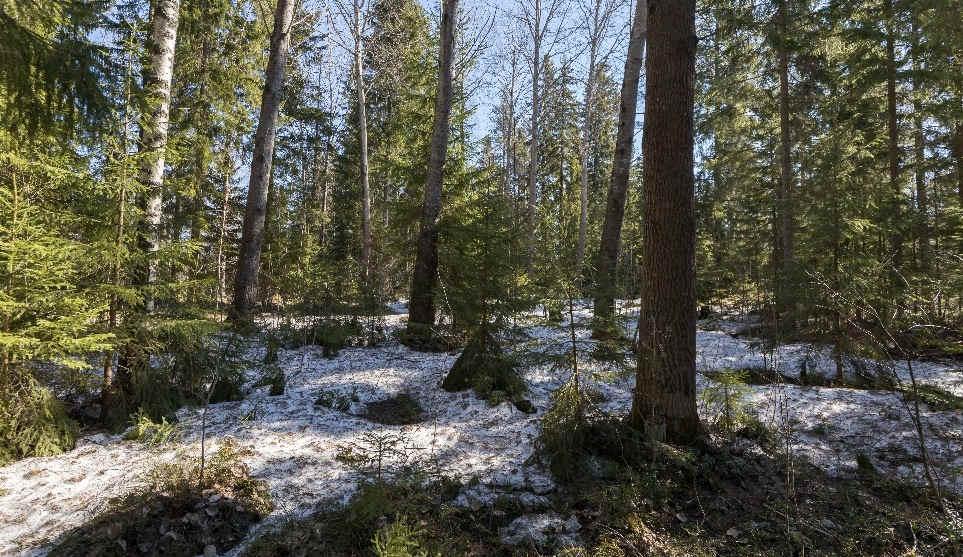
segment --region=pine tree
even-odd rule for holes
[[[652,0],[648,13],[650,45],[646,65],[646,103],[644,127],[643,178],[643,213],[642,296],[639,323],[639,360],[631,418],[634,425],[656,437],[673,442],[690,443],[700,434],[701,428],[696,407],[695,364],[695,281],[694,258],[695,237],[693,156],[694,142],[693,114],[696,48],[695,1],[663,2]]]

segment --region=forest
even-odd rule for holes
[[[963,556],[963,0],[0,0],[0,555],[45,556],[723,556]]]

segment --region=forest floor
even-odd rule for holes
[[[184,408],[178,413],[177,440],[155,447],[102,432],[81,437],[74,450],[55,457],[30,458],[0,468],[0,554],[40,555],[60,536],[108,507],[112,498],[131,490],[156,464],[198,452],[204,422],[209,452],[229,437],[251,452],[244,460],[254,477],[267,482],[276,507],[270,518],[250,532],[249,540],[283,520],[309,515],[324,503],[347,501],[357,487],[358,472],[338,457],[346,451],[369,452],[381,445],[385,469],[417,460],[467,482],[454,504],[473,509],[488,505],[505,493],[521,494],[530,500],[544,499],[557,489],[546,469],[531,460],[540,418],[551,403],[551,394],[571,376],[564,355],[571,350],[569,321],[549,325],[539,313],[519,317],[508,345],[517,356],[536,413],[525,414],[506,401],[493,407],[470,392],[449,393],[438,387],[459,353],[416,353],[398,343],[391,334],[381,346],[345,348],[329,359],[314,345],[279,352],[279,363],[287,379],[283,394],[270,396],[268,386],[256,387],[261,367],[251,366],[247,396],[241,401],[211,405],[206,414],[200,408]],[[721,409],[706,393],[715,387],[714,374],[729,369],[770,371],[753,375],[738,402],[741,409],[754,416],[787,447],[833,477],[853,477],[861,466],[919,485],[924,477],[918,433],[913,419],[914,405],[901,391],[797,384],[837,373],[829,349],[802,343],[776,346],[734,335],[745,327],[745,319],[718,319],[702,321],[697,334],[700,410],[705,420],[714,420]],[[928,455],[937,481],[947,492],[963,493],[963,412],[952,404],[963,396],[963,373],[959,362],[913,361],[916,382],[943,397],[919,406]],[[590,309],[579,303],[574,310],[580,372],[603,394],[601,409],[613,414],[625,414],[630,406],[634,379],[630,357],[624,365],[590,358],[595,342],[589,338]],[[371,421],[373,404],[402,394],[412,397],[423,410],[422,420],[408,425],[385,425]],[[890,370],[905,389],[911,383],[907,363],[876,363],[847,358],[846,375]],[[407,320],[399,304],[398,313],[375,318],[390,334]],[[254,335],[249,341],[250,361],[263,360],[264,340]],[[620,308],[630,337],[638,310],[628,305]],[[507,531],[505,540],[525,533]]]

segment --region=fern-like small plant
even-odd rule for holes
[[[162,417],[158,423],[152,420],[149,414],[139,409],[131,418],[132,426],[125,435],[125,439],[138,441],[150,447],[158,446],[170,442],[176,438],[177,432],[175,424],[168,422],[167,417]]]
[[[372,540],[373,551],[377,557],[427,557],[428,553],[422,549],[419,541],[422,531],[405,516],[401,515],[393,522],[379,529],[375,534]]]

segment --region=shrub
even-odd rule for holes
[[[253,386],[258,387],[269,386],[269,396],[277,396],[284,393],[286,380],[284,372],[282,368],[275,364],[265,364],[262,371],[262,378]]]
[[[171,338],[171,351],[167,372],[174,386],[189,400],[214,403],[239,400],[243,397],[241,390],[245,380],[244,363],[241,359],[238,339],[234,335],[221,337],[211,334],[197,336],[178,333]]]
[[[76,425],[67,415],[62,405],[49,390],[41,386],[31,374],[20,367],[10,367],[0,378],[0,465],[26,457],[55,455],[73,448],[77,431]]]
[[[346,413],[350,410],[351,402],[358,402],[357,394],[353,392],[348,396],[332,391],[323,390],[319,392],[318,397],[315,401],[315,405],[324,407]]]
[[[712,382],[705,387],[700,395],[704,410],[703,415],[711,417],[710,422],[724,434],[731,434],[750,423],[750,415],[746,410],[744,398],[749,392],[747,382],[747,371],[726,369],[712,375]]]
[[[419,537],[424,534],[421,529],[411,523],[406,516],[400,515],[395,521],[381,528],[376,532],[372,541],[373,550],[377,557],[427,557],[427,553],[421,548]]]
[[[289,522],[277,530],[255,540],[243,555],[250,557],[270,557],[288,555],[374,555],[388,557],[411,557],[433,555],[465,555],[470,544],[466,538],[478,527],[479,517],[450,505],[450,501],[457,495],[459,485],[443,478],[432,481],[419,471],[411,469],[408,473],[388,481],[363,481],[346,505],[336,504],[305,520]]]
[[[367,432],[361,436],[359,442],[339,445],[336,460],[350,468],[361,481],[372,481],[376,483],[385,483],[388,479],[398,476],[412,475],[412,468],[408,462],[410,455],[403,444],[405,440],[403,436],[392,433]]]
[[[220,325],[206,320],[151,319],[131,325],[127,332],[124,346],[118,358],[118,374],[109,406],[106,410],[107,420],[110,425],[121,429],[129,423],[130,416],[143,413],[156,423],[164,418],[172,420],[177,410],[186,403],[222,402],[242,399],[241,388],[245,380],[244,369],[247,364],[241,357],[242,339],[235,335],[220,335]]]
[[[160,422],[153,421],[147,413],[140,410],[131,418],[133,425],[127,432],[124,437],[125,439],[138,441],[149,446],[156,446],[172,441],[176,436],[176,432],[175,425],[167,421],[166,417],[162,417]]]
[[[341,349],[350,345],[354,340],[364,335],[363,328],[358,318],[346,319],[327,318],[329,319],[312,320],[304,326],[296,326],[289,323],[281,324],[276,333],[281,345],[290,349],[313,345],[320,346],[325,357],[335,357]]]
[[[478,396],[495,404],[508,400],[512,401],[520,410],[531,413],[534,409],[530,402],[523,398],[528,389],[517,371],[514,363],[502,350],[497,340],[484,328],[479,328],[452,367],[442,383],[444,389],[451,392],[469,389],[473,389]]]
[[[623,338],[606,338],[597,342],[591,353],[591,357],[596,361],[614,363],[625,365],[628,358],[624,348],[627,343]]]
[[[549,468],[555,478],[564,484],[586,477],[608,476],[613,472],[615,466],[627,463],[641,462],[646,451],[645,444],[641,434],[615,418],[605,414],[596,406],[602,395],[584,386],[578,389],[574,380],[569,380],[553,393],[552,405],[542,418],[536,446],[539,455],[548,462]]]
[[[265,353],[263,363],[267,365],[278,363],[278,353],[280,346],[280,340],[275,334],[271,333],[267,335],[265,342]]]

